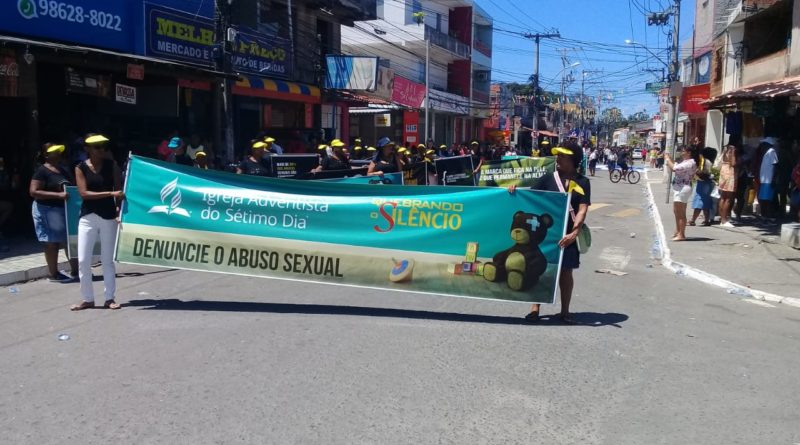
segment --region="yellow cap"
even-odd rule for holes
[[[46,151],[46,153],[62,153],[66,150],[64,145],[53,145],[49,147],[48,147]]]
[[[85,139],[84,143],[87,144],[96,144],[109,142],[109,139],[102,135],[94,135]]]
[[[275,139],[271,137],[265,137],[264,140],[264,142],[268,143],[272,143],[275,142]]]
[[[368,148],[367,146],[367,151],[376,151],[376,148],[371,146],[369,146]]]
[[[335,139],[331,141],[331,147],[344,147],[345,145],[346,144],[339,139]]]
[[[447,149],[447,145],[445,144],[443,144],[438,148],[443,149]]]
[[[545,140],[540,144],[543,145],[550,145],[550,142],[546,140]]]
[[[427,155],[433,154],[435,151],[433,149],[429,149],[424,153]]]
[[[362,146],[358,145],[357,144],[354,148],[354,150],[358,151],[361,150],[362,150]]]
[[[258,142],[253,143],[252,148],[254,150],[266,148],[267,144],[261,141],[256,141]]]
[[[569,156],[573,155],[573,151],[563,147],[554,147],[551,151],[552,155],[556,155],[560,154],[569,155]]]
[[[407,151],[408,150],[404,147],[400,147],[402,148],[398,149],[398,153],[406,153]]]
[[[359,143],[363,141],[359,138],[356,138],[355,141],[357,143]]]
[[[196,157],[206,157],[207,155],[204,151],[200,151],[195,154]]]
[[[418,144],[417,148],[424,148],[426,147],[425,144],[419,143],[421,144]]]
[[[327,145],[325,144],[319,144],[317,148],[319,150],[325,150],[327,147]]]

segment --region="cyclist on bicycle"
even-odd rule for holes
[[[629,152],[626,147],[622,147],[619,152],[618,159],[617,163],[620,169],[622,170],[623,178],[627,175],[628,169],[627,161],[629,156]]]

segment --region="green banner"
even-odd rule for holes
[[[506,187],[511,185],[515,185],[521,187],[532,187],[536,182],[540,178],[546,174],[555,171],[555,157],[542,157],[538,158],[524,157],[517,157],[513,159],[505,159],[498,161],[485,162],[481,167],[479,182],[479,186],[495,186]]]
[[[117,260],[126,263],[426,293],[517,301],[551,303],[554,298],[562,252],[557,244],[566,228],[568,194],[519,190],[513,195],[504,189],[471,187],[418,187],[387,185],[381,187],[359,184],[265,178],[202,170],[133,156],[129,163],[121,226],[117,248]]]

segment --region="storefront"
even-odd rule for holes
[[[707,110],[704,104],[709,98],[710,90],[710,84],[706,83],[705,84],[689,86],[683,89],[680,100],[680,113],[678,117],[678,144],[690,144],[694,138],[699,138],[704,144],[706,140]]]

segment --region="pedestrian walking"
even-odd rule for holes
[[[588,159],[588,169],[591,176],[595,176],[596,171],[596,167],[598,160],[597,161],[598,154],[598,150],[593,148],[592,148],[589,154]]]
[[[67,235],[65,209],[64,204],[68,197],[65,187],[74,183],[73,176],[63,164],[66,146],[47,143],[43,146],[44,163],[35,172],[30,183],[29,194],[33,198],[32,209],[32,215],[34,226],[38,241],[44,244],[44,254],[49,274],[48,281],[62,283],[74,282],[78,277],[78,262],[77,258],[70,259],[71,273],[68,275],[58,270],[58,257],[61,247],[66,251]]]
[[[727,145],[724,149],[721,157],[719,186],[720,198],[719,203],[720,225],[727,228],[734,227],[730,220],[733,203],[737,188],[736,157],[736,147],[733,145]]]
[[[686,241],[685,231],[687,222],[686,211],[687,204],[692,194],[692,188],[691,184],[697,170],[697,165],[699,161],[699,153],[683,146],[678,149],[681,156],[681,162],[675,163],[669,154],[665,152],[665,161],[667,168],[671,169],[674,173],[672,181],[673,201],[673,211],[676,223],[676,230],[672,237],[672,241]]]
[[[713,200],[711,196],[714,186],[713,178],[711,174],[711,168],[713,164],[713,159],[700,153],[695,179],[696,179],[692,204],[693,212],[692,218],[689,222],[689,226],[695,226],[699,216],[702,212],[704,218],[702,226],[710,226],[712,223],[712,218],[710,212],[713,206]]]
[[[95,243],[99,238],[101,250],[101,259],[103,274],[105,302],[103,308],[118,309],[122,306],[115,301],[116,283],[115,279],[114,248],[118,224],[118,205],[124,197],[122,190],[121,172],[115,161],[106,156],[108,139],[101,135],[89,135],[85,140],[85,147],[89,155],[88,159],[75,167],[75,178],[82,201],[78,231],[78,254],[80,289],[83,302],[72,306],[70,310],[77,311],[94,307],[93,275],[91,266]]]
[[[559,317],[565,324],[576,324],[570,313],[570,306],[574,285],[573,271],[580,267],[580,254],[576,241],[579,232],[585,221],[591,201],[591,187],[589,179],[579,173],[577,168],[581,165],[583,158],[583,153],[580,147],[575,142],[567,142],[565,147],[556,147],[552,149],[551,154],[556,156],[556,171],[545,175],[534,185],[533,190],[562,192],[567,191],[572,191],[569,205],[571,209],[565,234],[559,242],[559,246],[563,249],[561,267],[559,275],[559,287],[561,298],[561,309]],[[530,313],[524,317],[529,323],[538,321],[540,313],[540,304],[533,304]],[[509,187],[509,193],[514,193],[517,187],[513,185]]]
[[[776,195],[775,178],[776,165],[778,164],[778,156],[775,147],[777,143],[775,139],[771,137],[767,137],[761,141],[761,149],[764,152],[761,161],[759,171],[759,182],[758,199],[762,218],[771,223],[776,222],[776,212],[774,208]]]

